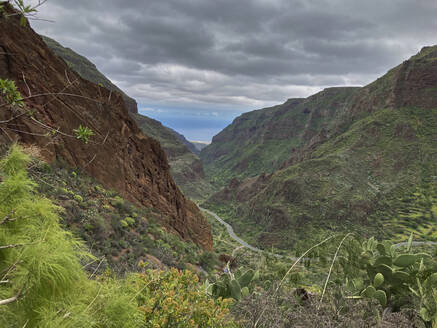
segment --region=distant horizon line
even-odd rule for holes
[[[187,140],[192,143],[194,142],[206,144],[210,144],[212,141],[213,140],[209,141],[195,140]]]

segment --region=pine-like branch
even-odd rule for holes
[[[12,216],[14,212],[15,211],[12,211],[0,221],[0,225],[5,224],[3,223],[7,223],[7,222],[12,220]]]
[[[10,245],[0,246],[0,249],[4,249],[15,248],[20,247],[26,245],[24,244],[12,244]]]
[[[18,294],[15,296],[7,299],[1,300],[0,301],[0,306],[2,305],[6,305],[14,302],[19,298],[19,294]]]

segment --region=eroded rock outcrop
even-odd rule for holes
[[[49,161],[62,159],[72,166],[82,169],[106,186],[120,192],[129,200],[137,204],[153,207],[162,213],[169,220],[165,224],[186,240],[191,240],[206,249],[212,249],[212,238],[209,224],[194,203],[184,198],[171,177],[166,155],[157,141],[143,134],[130,116],[121,95],[98,86],[82,78],[71,70],[65,63],[48,48],[39,35],[30,28],[20,26],[18,15],[5,19],[0,17],[0,78],[14,80],[25,100],[27,107],[33,111],[32,115],[21,115],[13,107],[2,106],[0,112],[0,121],[9,121],[2,123],[0,131],[0,143],[7,143],[17,141],[28,144],[35,144],[43,150],[44,157]],[[89,127],[94,133],[88,143],[75,139],[74,130],[80,125]],[[47,137],[48,127],[54,132],[54,137]]]

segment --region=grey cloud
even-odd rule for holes
[[[375,0],[361,1],[339,0],[221,0],[129,0],[50,0],[40,11],[40,17],[56,20],[54,24],[36,21],[31,23],[36,29],[89,58],[105,73],[139,101],[148,102],[196,104],[201,103],[213,106],[262,106],[278,103],[290,97],[305,96],[329,85],[365,84],[413,54],[423,46],[436,43],[437,18],[437,2],[430,0]]]

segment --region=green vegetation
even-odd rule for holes
[[[20,15],[20,24],[22,27],[26,27],[28,23],[27,19],[32,18],[34,18],[37,12],[38,12],[37,8],[44,4],[47,0],[39,0],[37,4],[31,5],[26,4],[23,0],[13,0],[14,7]],[[7,18],[10,16],[16,15],[14,14],[10,14],[6,12],[4,4],[0,4],[0,15],[1,15]]]
[[[37,186],[26,177],[26,163],[31,159],[15,146],[7,158],[1,162],[2,171],[0,221],[0,245],[5,246],[0,249],[0,270],[3,280],[9,282],[0,285],[0,299],[9,303],[0,305],[2,325],[14,327],[37,327],[41,326],[56,327],[152,327],[170,324],[175,327],[251,327],[256,321],[258,327],[270,327],[273,318],[276,322],[293,322],[330,321],[333,327],[355,327],[363,327],[366,323],[384,323],[389,316],[381,317],[386,306],[395,304],[392,300],[402,299],[402,305],[391,308],[398,313],[395,323],[406,322],[405,328],[420,317],[430,326],[434,319],[433,304],[435,287],[432,283],[437,270],[435,253],[428,252],[424,255],[411,252],[410,246],[404,251],[396,251],[385,242],[347,240],[341,248],[334,243],[344,236],[338,236],[306,256],[315,260],[305,259],[303,265],[293,266],[293,272],[288,269],[295,260],[274,259],[264,255],[237,253],[231,242],[218,238],[217,242],[237,256],[240,267],[237,271],[228,267],[228,274],[211,276],[212,285],[200,284],[192,273],[173,270],[161,272],[149,269],[139,274],[129,274],[123,279],[115,277],[108,269],[93,280],[88,278],[80,262],[92,262],[92,257],[84,251],[83,245],[59,226],[59,208],[35,191]],[[363,285],[372,284],[382,292],[364,293],[372,298],[349,298],[362,290],[356,287],[360,277]],[[390,281],[398,276],[404,271],[420,280],[409,279],[413,285],[397,287]],[[79,172],[62,169],[57,174],[73,179],[80,186],[88,186]],[[113,193],[106,205],[122,209],[130,205]],[[336,259],[326,290],[322,288],[330,265],[326,259]],[[377,261],[392,260],[390,271],[377,272],[381,266]],[[120,218],[128,225],[135,225],[135,211]],[[49,167],[33,162],[31,172],[32,176],[43,169],[49,171]],[[209,298],[209,293],[216,296],[230,296],[239,302],[222,301],[220,297],[215,300]],[[64,184],[65,194],[79,195],[69,188],[71,182]],[[306,302],[306,291],[296,287],[316,291]],[[367,263],[376,269],[373,274],[364,269]],[[94,191],[107,193],[102,187],[93,186]],[[326,299],[320,303],[316,301],[322,293]],[[228,316],[229,306],[237,321]],[[378,295],[386,294],[387,304]],[[377,306],[373,300],[375,296],[381,304]],[[212,255],[205,254],[203,259],[207,261]],[[402,314],[413,310],[414,316]],[[81,204],[89,199],[85,193]],[[58,176],[49,181],[62,181]],[[214,231],[220,233],[217,226],[213,226]],[[52,187],[53,194],[60,192]],[[47,175],[36,180],[48,179]],[[407,299],[401,296],[409,292]],[[278,280],[284,282],[278,287]]]
[[[152,208],[144,208],[136,206],[125,200],[114,191],[107,190],[81,170],[73,170],[60,161],[50,166],[34,157],[29,173],[32,178],[38,183],[38,191],[63,208],[62,221],[71,232],[85,241],[96,257],[104,259],[99,268],[103,270],[108,266],[116,272],[136,270],[139,260],[148,261],[150,267],[158,268],[160,264],[155,262],[159,261],[165,266],[171,266],[179,268],[185,268],[187,263],[195,264],[200,263],[203,251],[192,242],[183,242],[179,237],[163,226],[168,220],[163,214]],[[148,260],[150,256],[157,259],[153,262]],[[204,268],[210,271],[210,266]],[[99,260],[93,267],[99,264]]]
[[[417,311],[423,320],[433,326],[437,325],[437,295],[435,288],[437,283],[436,262],[428,253],[412,253],[412,234],[405,253],[399,251],[389,242],[379,243],[372,238],[360,245],[356,240],[347,247],[347,256],[339,259],[351,290],[364,297],[376,299],[383,307],[388,307],[394,311],[399,311],[403,307],[417,304]]]
[[[14,82],[6,79],[0,79],[0,89],[1,93],[5,100],[5,103],[14,106],[19,106],[21,107],[25,104],[23,104],[21,95],[16,86]]]
[[[338,235],[328,238],[320,246],[305,254],[304,259],[295,265],[295,259],[273,257],[266,253],[262,254],[239,247],[227,234],[222,226],[211,217],[210,221],[214,235],[214,247],[219,253],[232,254],[235,258],[239,269],[230,269],[230,265],[224,267],[232,274],[225,273],[209,276],[203,287],[214,296],[213,290],[223,292],[239,301],[232,308],[232,312],[242,327],[260,327],[288,327],[299,324],[303,327],[319,326],[322,321],[326,327],[422,327],[432,327],[433,322],[422,307],[433,309],[435,293],[435,285],[427,290],[424,285],[430,286],[437,268],[437,261],[435,247],[423,246],[419,248],[410,246],[394,248],[389,241],[377,242],[373,237],[366,241],[357,234]],[[252,275],[257,271],[260,275],[251,282],[249,290],[242,291],[235,282],[230,282],[233,277],[241,277],[241,273],[248,272]],[[399,285],[397,278],[404,275],[396,272],[409,272],[410,278]],[[361,293],[370,284],[377,286],[374,294]],[[410,263],[401,263],[405,258],[405,254],[415,259]],[[388,302],[381,304],[379,300],[384,291]],[[390,271],[383,264],[388,262],[391,258]],[[422,288],[423,298],[418,290],[419,282]],[[396,307],[394,300],[402,301]]]
[[[30,159],[18,146],[14,146],[7,157],[1,161],[0,208],[0,272],[1,276],[0,291],[0,326],[5,327],[94,327],[98,328],[133,327],[232,327],[236,326],[228,314],[229,301],[215,300],[209,299],[200,287],[196,276],[188,271],[182,272],[175,269],[168,271],[147,270],[138,274],[128,274],[125,279],[116,278],[109,270],[93,279],[89,278],[82,265],[82,261],[89,261],[93,257],[85,252],[82,244],[60,226],[60,208],[36,192],[37,185],[27,177],[26,166]]]
[[[211,294],[216,298],[232,298],[238,301],[243,297],[247,297],[253,290],[253,286],[259,276],[259,271],[254,272],[251,268],[243,273],[242,269],[234,272],[232,272],[228,264],[226,271],[211,287]],[[252,286],[252,290],[248,289]]]
[[[437,196],[435,177],[437,173],[437,150],[435,146],[435,132],[437,128],[437,110],[409,108],[395,110],[387,109],[378,111],[354,123],[348,131],[322,144],[312,153],[311,158],[276,172],[271,176],[254,178],[254,181],[246,180],[213,196],[205,205],[225,217],[237,232],[253,243],[266,247],[272,246],[288,249],[302,248],[311,243],[311,236],[323,236],[326,231],[354,231],[400,241],[407,238],[411,231],[416,231],[419,238],[430,240],[434,239]]]
[[[89,138],[94,135],[94,132],[90,129],[81,125],[80,124],[78,128],[73,130],[73,131],[75,134],[77,139],[84,141],[86,143],[90,142],[89,141]]]
[[[166,216],[152,208],[139,208],[115,192],[107,190],[79,170],[73,170],[59,162],[51,166],[37,159],[39,149],[14,145],[0,164],[0,326],[16,328],[49,327],[89,327],[93,328],[142,327],[252,327],[368,327],[437,327],[437,251],[429,243],[413,249],[413,233],[424,241],[437,239],[435,220],[437,216],[437,151],[436,146],[437,112],[433,102],[434,87],[428,85],[417,92],[418,106],[413,106],[398,94],[409,87],[403,78],[415,74],[414,69],[435,61],[435,50],[431,47],[358,93],[356,88],[328,89],[305,100],[291,100],[283,105],[241,116],[202,153],[215,186],[229,185],[205,203],[226,217],[247,240],[265,248],[266,252],[252,252],[231,241],[224,228],[212,220],[216,253],[200,250],[191,243],[185,243],[173,234]],[[144,130],[150,127],[163,144],[186,193],[203,197],[213,188],[206,183],[188,187],[187,182],[202,181],[201,164],[171,132],[138,116]],[[35,120],[21,102],[21,96],[10,80],[0,80],[3,106],[14,106],[13,114]],[[69,134],[39,124],[51,134],[61,133],[88,143],[93,132],[83,125]],[[32,14],[36,9],[16,0],[20,15]],[[374,107],[365,109],[350,105],[356,100]],[[406,247],[393,245],[392,240],[404,240],[409,236]],[[385,106],[388,95],[400,98]],[[185,266],[196,272],[184,271]]]
[[[405,240],[412,231],[422,240],[436,240],[437,170],[437,150],[435,146],[437,126],[437,102],[431,91],[435,86],[435,79],[422,80],[423,72],[436,73],[437,47],[428,47],[364,88],[338,88],[328,89],[309,98],[289,100],[283,105],[244,114],[214,138],[213,143],[202,151],[201,157],[204,162],[207,178],[219,186],[226,186],[205,202],[204,206],[215,211],[225,218],[244,239],[263,248],[303,249],[331,231],[359,231],[365,235],[397,241]]]

